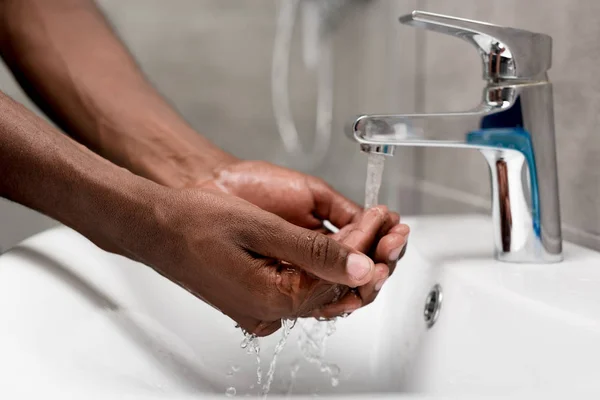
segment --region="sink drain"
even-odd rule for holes
[[[424,318],[428,328],[431,328],[435,323],[439,315],[442,303],[443,298],[442,287],[438,284],[433,286],[428,295],[425,302],[424,313]]]

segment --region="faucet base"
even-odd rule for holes
[[[527,158],[527,153],[511,149],[480,149],[489,164],[492,183],[492,214],[494,230],[495,251],[495,258],[500,261],[515,263],[556,263],[563,260],[562,251],[562,242],[560,236],[554,238],[548,233],[553,230],[544,229],[540,216],[537,176],[531,172]],[[523,184],[528,180],[530,184]]]

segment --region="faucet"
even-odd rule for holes
[[[481,152],[489,165],[492,187],[492,210],[495,251],[495,258],[500,261],[521,263],[553,263],[562,261],[562,240],[555,141],[552,88],[546,72],[551,68],[552,39],[548,35],[421,11],[415,11],[399,18],[401,23],[462,38],[476,47],[483,63],[483,78],[486,82],[480,104],[469,111],[425,114],[365,115],[359,117],[348,132],[349,136],[359,143],[362,151],[392,156],[397,146],[417,146],[476,149]],[[457,140],[449,137],[453,124],[458,124],[461,136]],[[427,129],[427,122],[437,124],[437,129]],[[465,133],[465,123],[474,125],[472,130]]]

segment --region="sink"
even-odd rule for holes
[[[295,327],[278,361],[270,399],[290,392],[297,396],[412,397],[478,397],[488,394],[500,396],[581,391],[600,393],[596,370],[600,347],[600,254],[566,242],[564,263],[552,265],[519,265],[494,262],[490,217],[471,215],[404,218],[412,229],[408,252],[374,304],[338,321],[336,332],[328,340],[326,360],[341,367],[340,385],[332,388],[329,378],[314,365],[302,360],[297,343],[300,326]],[[238,397],[256,393],[256,359],[239,347],[243,337],[234,322],[142,264],[101,251],[82,236],[63,226],[33,236],[0,257],[0,398],[11,399],[56,396],[63,398],[193,398],[224,397],[227,387],[236,387]],[[424,308],[429,291],[438,283],[443,293],[443,303],[436,323],[429,328],[424,318]],[[281,332],[261,340],[264,371],[267,367]],[[301,359],[295,380],[291,380],[291,366]],[[240,367],[231,377],[232,366]]]

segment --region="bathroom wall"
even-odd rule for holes
[[[357,113],[380,112],[445,111],[469,108],[479,100],[482,86],[480,66],[475,51],[462,41],[397,24],[397,16],[415,9],[445,13],[549,33],[554,37],[554,66],[549,75],[555,84],[556,120],[563,220],[566,238],[600,250],[600,137],[595,134],[597,104],[600,100],[600,79],[593,68],[600,57],[599,28],[594,21],[600,10],[600,4],[594,0],[507,0],[500,2],[484,0],[354,0],[354,6],[345,13],[335,34],[335,95],[333,139],[329,158],[320,166],[299,167],[322,177],[356,201],[361,201],[365,174],[365,156],[342,134],[344,125]],[[239,157],[268,160],[284,165],[298,166],[284,153],[272,114],[270,86],[271,60],[278,0],[98,0],[100,4],[151,80],[197,130]],[[489,207],[489,179],[484,159],[476,152],[426,149],[400,149],[397,156],[388,161],[381,201],[407,214],[426,213],[487,212]],[[294,116],[307,145],[314,130],[316,87],[315,72],[305,70],[301,62],[299,34],[295,34],[290,87]],[[51,220],[6,202],[0,202],[0,248],[7,248],[23,238],[53,224]],[[24,102],[24,97],[5,70],[0,69],[0,88]]]

